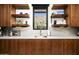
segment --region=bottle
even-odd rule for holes
[[[54,25],[56,25],[56,20],[54,20]]]

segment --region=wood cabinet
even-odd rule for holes
[[[11,5],[5,4],[1,4],[0,7],[0,27],[6,27],[6,26],[10,27],[12,25],[10,21],[11,19]]]
[[[66,14],[68,14],[68,17],[66,18],[68,25],[68,26],[73,27],[79,27],[79,4],[71,4],[70,6],[69,4],[65,11]]]
[[[14,23],[15,25],[16,23],[16,18],[18,17],[22,17],[26,18],[30,16],[28,14],[22,15],[17,14],[19,15],[16,14],[16,9],[29,9],[29,6],[26,4],[0,4],[0,27],[12,27]]]
[[[65,16],[66,15],[68,16],[66,17],[65,17],[67,24],[69,27],[79,27],[79,4],[57,4],[53,5],[52,9],[55,10],[64,9]]]
[[[8,40],[4,39],[0,39],[0,54],[4,54],[2,55],[7,54],[12,55],[10,54],[15,55],[23,55],[21,54],[26,55],[79,55],[79,40],[77,39],[6,39]]]

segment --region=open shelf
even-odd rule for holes
[[[67,8],[67,5],[65,4],[54,4],[52,7],[52,9],[63,9]]]
[[[53,14],[52,13],[51,18],[66,18],[68,16],[64,14]]]
[[[67,24],[56,24],[54,25],[50,25],[53,27],[67,27]]]
[[[29,25],[27,24],[13,24],[12,27],[29,27]]]
[[[18,18],[29,18],[29,15],[27,14],[12,14],[13,17]]]
[[[29,9],[29,5],[27,4],[13,4],[12,6],[17,9]]]

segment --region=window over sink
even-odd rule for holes
[[[39,5],[41,4],[34,4],[33,7],[33,29],[36,30],[47,30],[48,28],[48,5],[45,4],[41,5],[43,4]]]

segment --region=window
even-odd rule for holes
[[[48,29],[48,25],[47,21],[48,23],[47,17],[48,19],[47,14],[47,10],[45,9],[38,9],[34,10],[34,16],[33,25],[33,29],[36,30],[47,30]]]

